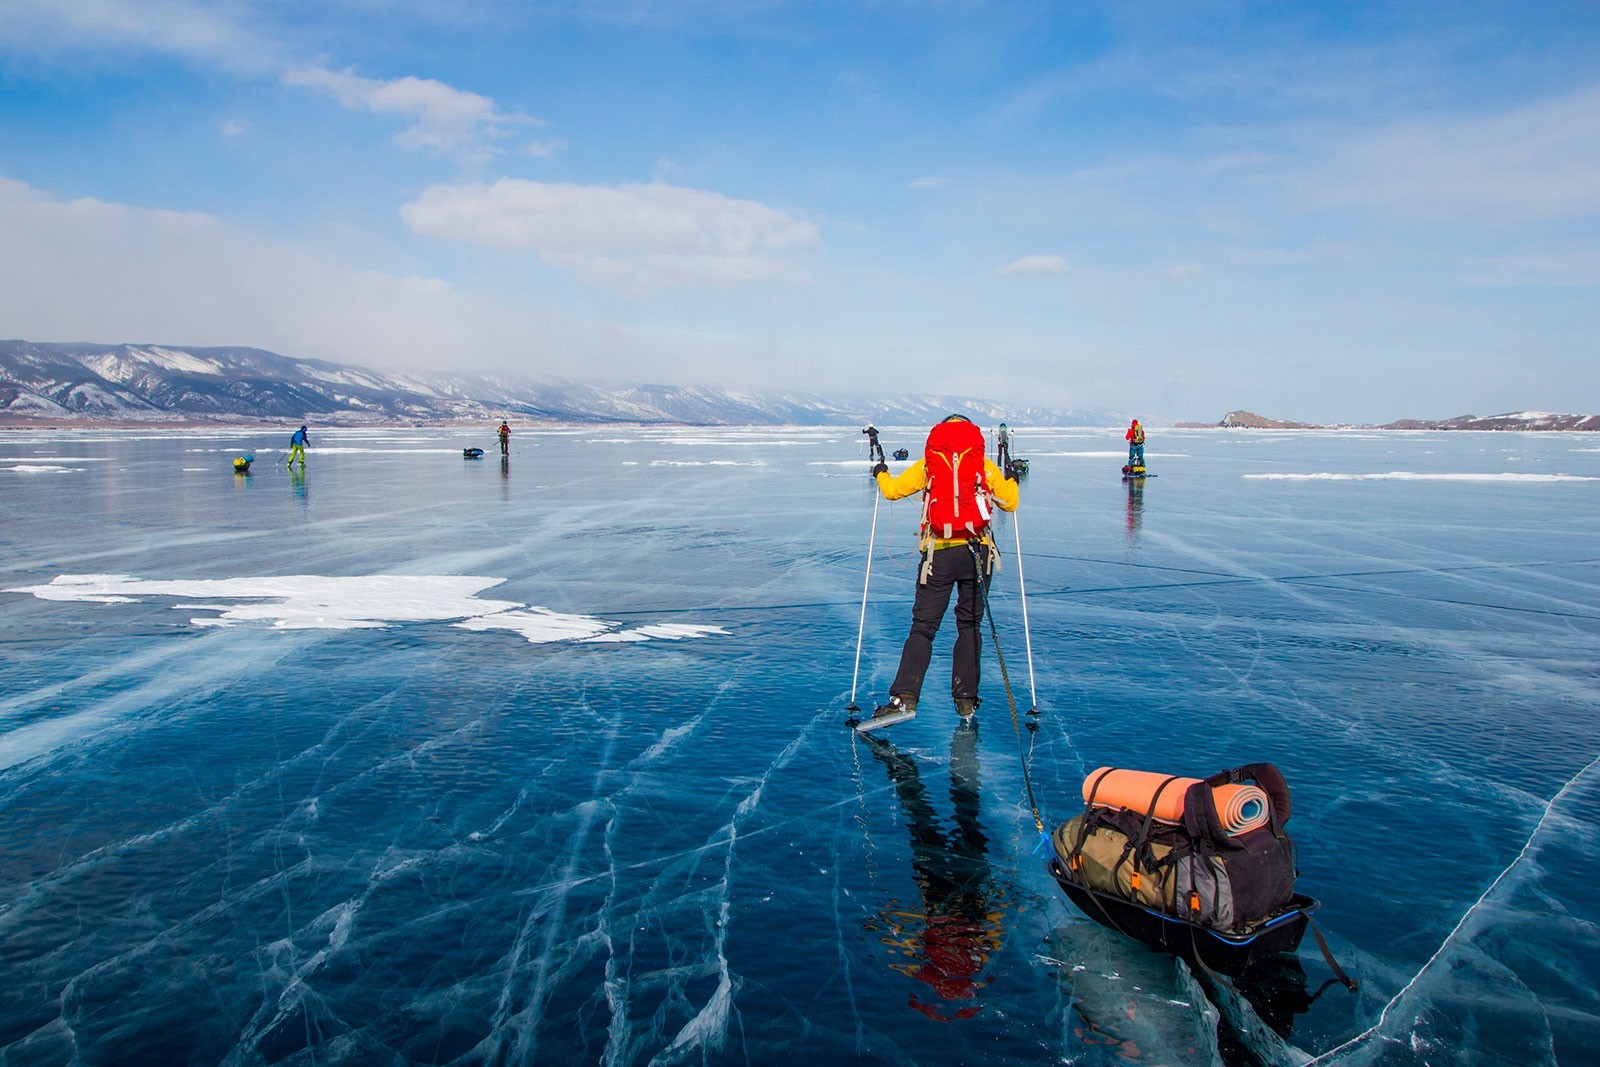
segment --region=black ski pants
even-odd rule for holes
[[[983,572],[987,570],[987,545],[958,545],[935,550],[927,580],[916,585],[911,631],[905,643],[897,674],[890,688],[890,694],[919,697],[931,658],[933,643],[954,591],[956,595],[955,615],[957,627],[952,666],[952,698],[960,699],[978,696],[982,639],[980,627],[983,610]]]

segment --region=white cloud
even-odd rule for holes
[[[944,179],[935,177],[923,177],[912,180],[908,184],[908,188],[916,190],[933,190],[943,188],[946,183]]]
[[[529,154],[538,158],[550,158],[567,148],[569,144],[564,140],[534,140],[528,144],[526,149]]]
[[[503,178],[492,184],[434,185],[401,210],[405,221],[416,233],[477,244],[536,251],[547,263],[572,271],[582,279],[628,291],[672,285],[719,286],[773,277],[786,268],[785,253],[820,243],[816,225],[759,203],[661,183],[588,186]]]
[[[232,119],[225,122],[220,129],[222,136],[230,138],[238,136],[246,132],[250,128],[250,124],[243,120]]]
[[[582,367],[581,358],[625,342],[527,311],[506,309],[434,279],[358,270],[324,255],[229,226],[203,214],[143,209],[91,199],[62,200],[0,176],[0,247],[29,250],[26,256],[0,256],[0,318],[10,335],[42,340],[153,341],[205,345],[251,344],[291,355],[392,367],[458,365],[463,356],[494,353],[501,367],[530,349],[528,337],[550,338],[550,349],[577,352],[581,357],[567,364],[548,354],[543,369],[563,374]]]
[[[414,121],[395,138],[403,148],[429,150],[438,153],[482,158],[497,152],[493,143],[510,135],[512,128],[541,124],[528,116],[497,111],[493,99],[437,81],[409,76],[385,81],[361,77],[348,70],[334,71],[319,67],[298,67],[283,74],[285,84],[312,89],[330,95],[346,108],[401,116]]]
[[[258,70],[272,66],[276,49],[242,22],[230,17],[228,7],[185,0],[6,0],[0,4],[0,49],[15,48],[45,53],[84,49],[110,52],[153,51],[205,59],[230,68]]]
[[[758,371],[754,356],[773,347],[719,335],[577,318],[522,288],[514,301],[463,290],[439,279],[360,269],[329,255],[229,225],[209,215],[139,208],[87,198],[67,201],[0,175],[0,247],[29,250],[27,255],[0,256],[0,316],[8,335],[30,339],[257,346],[298,358],[316,358],[386,369],[503,370],[621,382],[658,379],[666,366],[703,380],[742,383]]]
[[[1019,275],[1063,273],[1069,269],[1067,262],[1063,257],[1053,254],[1038,254],[1023,257],[999,267],[998,272],[1004,275]]]

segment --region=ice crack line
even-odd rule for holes
[[[717,840],[725,847],[716,930],[713,947],[718,980],[716,989],[690,1020],[684,1024],[667,1048],[652,1059],[652,1063],[663,1063],[682,1058],[693,1049],[700,1049],[703,1055],[722,1051],[740,982],[734,976],[727,954],[727,941],[732,923],[732,901],[735,853],[744,824],[759,807],[765,790],[775,774],[787,766],[805,744],[826,713],[818,713],[785,747],[762,774],[751,791],[740,802]]]
[[[1599,754],[1571,778],[1547,803],[1541,817],[1516,857],[1504,868],[1483,893],[1464,913],[1433,955],[1429,958],[1417,973],[1385,1006],[1375,1024],[1339,1045],[1309,1060],[1304,1067],[1311,1067],[1353,1049],[1374,1035],[1381,1036],[1392,1010],[1398,1005],[1451,946],[1472,917],[1508,876],[1529,854],[1556,806],[1579,781],[1600,763]]]

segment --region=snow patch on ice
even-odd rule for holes
[[[1128,451],[1123,450],[1112,453],[1067,453],[1035,453],[1035,451],[1029,451],[1029,459],[1036,459],[1040,456],[1051,456],[1051,458],[1082,459],[1128,459]],[[1147,458],[1155,458],[1155,453],[1146,453]]]
[[[533,643],[572,641],[627,642],[682,639],[728,634],[722,627],[696,624],[652,624],[629,629],[618,622],[509,601],[480,598],[479,594],[505,580],[492,577],[439,575],[291,576],[200,580],[147,580],[124,575],[60,575],[47,584],[6,589],[46,600],[110,604],[136,603],[151,597],[176,597],[175,609],[217,613],[189,619],[195,627],[220,627],[242,622],[270,622],[275,629],[372,629],[402,623],[444,622],[470,631],[511,630]]]
[[[453,624],[459,628],[476,631],[504,629],[520,633],[531,643],[586,640],[604,632],[613,625],[595,617],[556,612],[542,607],[530,607],[525,609],[501,612],[467,619]]]
[[[719,626],[684,624],[654,624],[599,635],[586,639],[589,643],[632,642],[654,639],[673,640],[711,636],[727,636],[729,631]]]
[[[0,463],[46,464],[52,463],[108,462],[110,457],[49,456],[45,455],[0,457]]]
[[[1109,451],[1054,451],[1044,452],[1029,450],[1026,454],[1027,458],[1049,457],[1058,458],[1091,458],[1095,459],[1118,458],[1126,459],[1128,453],[1125,449]],[[1165,453],[1147,450],[1145,454],[1147,459],[1160,458],[1183,458],[1187,454],[1173,453]]]
[[[1502,473],[1425,473],[1396,471],[1384,473],[1257,473],[1241,475],[1245,479],[1319,481],[1360,481],[1383,480],[1468,482],[1526,482],[1530,483],[1600,481],[1600,477],[1558,474]]]
[[[82,473],[84,468],[72,468],[53,465],[28,465],[24,464],[1,469],[24,474],[59,473]]]

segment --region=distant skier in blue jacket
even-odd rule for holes
[[[305,465],[305,449],[309,444],[306,425],[302,425],[292,436],[286,466],[292,466],[297,459],[302,470]]]

